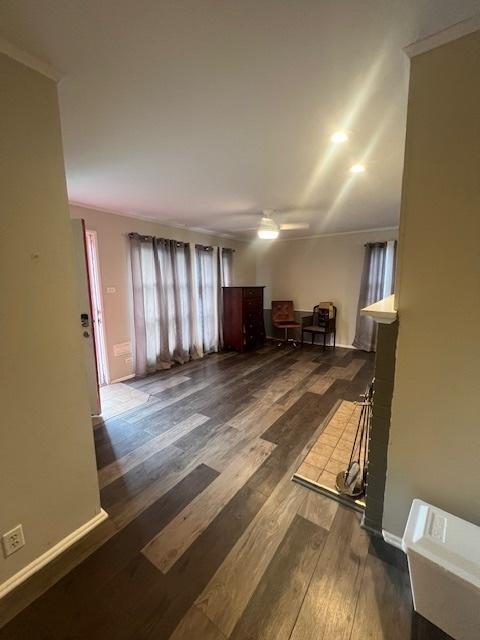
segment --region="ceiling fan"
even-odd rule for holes
[[[277,223],[273,217],[274,210],[270,209],[266,209],[262,211],[262,218],[259,226],[257,230],[257,234],[260,239],[265,239],[272,240],[278,238],[280,230],[288,230],[309,229],[309,223]]]

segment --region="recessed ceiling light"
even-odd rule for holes
[[[332,134],[331,138],[331,142],[336,143],[342,143],[347,141],[348,140],[348,136],[347,132],[339,131]]]
[[[350,172],[356,174],[362,173],[365,172],[366,168],[363,164],[358,163],[358,164],[353,165],[350,169]]]

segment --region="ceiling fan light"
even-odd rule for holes
[[[274,229],[258,229],[257,234],[260,239],[271,240],[276,239],[279,235],[279,231]]]

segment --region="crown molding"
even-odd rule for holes
[[[117,211],[110,209],[84,204],[77,201],[69,200],[69,205],[97,212],[110,214],[157,224],[166,227],[177,229],[182,229],[215,237],[222,238],[231,239],[236,241],[248,243],[249,241],[231,234],[228,234],[213,230],[189,225],[163,221],[159,218],[142,215],[131,212]]]
[[[480,13],[468,18],[436,33],[419,40],[405,47],[404,52],[411,58],[443,45],[476,31],[480,29]]]
[[[279,237],[274,241],[276,242],[280,241],[281,242],[301,240],[308,240],[316,238],[323,238],[349,235],[370,233],[373,232],[377,232],[398,231],[399,227],[397,226],[388,226],[390,227],[371,228],[367,228],[363,229],[340,232],[335,232],[323,234],[313,234],[305,236],[292,237],[288,238],[283,238]]]
[[[171,222],[167,222],[155,217],[151,217],[131,212],[119,211],[101,207],[89,205],[77,201],[69,200],[69,205],[93,211],[106,213],[158,224],[163,226],[178,229],[183,229],[216,237],[230,239],[247,244],[258,241],[258,237],[247,238],[231,234],[228,234],[209,229],[182,224],[176,224]],[[389,227],[370,228],[341,232],[337,232],[322,234],[315,234],[304,236],[284,238],[280,237],[273,241],[262,241],[266,243],[277,242],[284,242],[300,240],[308,240],[316,238],[321,238],[378,232],[398,232],[399,226],[387,226]]]
[[[35,56],[32,55],[3,37],[0,37],[0,52],[49,78],[57,83],[62,79],[63,74],[48,63]]]

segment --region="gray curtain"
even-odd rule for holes
[[[151,369],[152,363],[152,359],[151,354],[155,352],[155,336],[152,338],[150,334],[152,327],[147,327],[147,319],[153,310],[151,306],[147,311],[146,307],[150,301],[146,300],[149,296],[144,293],[147,286],[153,286],[153,252],[145,251],[142,252],[142,245],[145,246],[146,239],[142,241],[142,237],[137,234],[129,234],[130,248],[130,258],[132,275],[133,297],[133,308],[135,335],[135,367],[137,375],[144,376]],[[144,283],[144,273],[152,276],[149,283]],[[145,262],[151,262],[150,267],[147,272]],[[148,258],[150,252],[152,260]]]
[[[221,283],[231,282],[232,251],[147,236],[129,233],[132,278],[135,339],[135,373],[140,377],[157,370],[171,367],[174,362],[181,363],[219,349],[222,345],[221,324]]]
[[[359,349],[367,351],[375,351],[376,347],[377,329],[375,321],[370,317],[360,315],[360,310],[380,300],[393,292],[395,252],[387,251],[387,242],[381,243],[369,243],[365,245],[365,253],[358,304],[356,330],[353,346]],[[389,264],[386,260],[394,262]]]
[[[169,368],[174,362],[183,363],[202,354],[198,352],[195,336],[195,315],[192,311],[192,302],[194,282],[191,262],[193,258],[189,244],[137,234],[129,234],[130,244],[134,310],[135,342],[135,370],[137,376],[144,376],[159,369]]]

